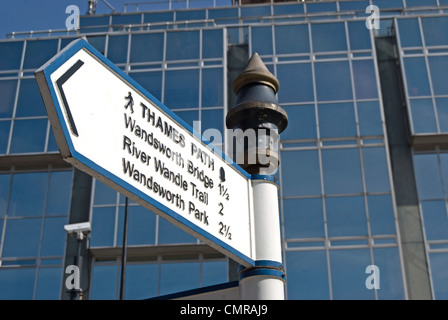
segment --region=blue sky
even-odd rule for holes
[[[8,33],[15,32],[36,30],[61,29],[65,29],[65,22],[69,15],[65,12],[68,5],[76,5],[79,7],[81,16],[87,12],[88,4],[88,0],[0,0],[0,39],[4,39]],[[123,12],[123,4],[130,3],[140,2],[137,0],[107,0],[118,12]],[[98,0],[97,14],[106,13],[112,12],[101,0]],[[130,9],[135,11],[135,6]]]

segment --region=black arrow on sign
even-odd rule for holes
[[[78,132],[74,122],[73,117],[68,104],[64,91],[62,87],[65,82],[74,74],[79,70],[84,63],[83,61],[79,60],[78,60],[75,64],[66,71],[56,82],[58,88],[61,95],[66,113],[68,118],[69,124],[71,131],[74,135],[78,137]]]

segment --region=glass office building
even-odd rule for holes
[[[281,84],[277,99],[289,116],[288,128],[281,134],[280,153],[281,166],[276,175],[278,185],[283,259],[286,272],[286,299],[448,299],[448,0],[374,0],[282,2],[236,4],[229,1],[214,0],[200,1],[186,0],[126,7],[126,13],[81,16],[79,30],[13,35],[0,41],[0,299],[68,299],[65,267],[74,263],[78,242],[63,229],[65,224],[90,221],[93,227],[88,240],[81,249],[83,258],[82,279],[83,299],[119,299],[125,198],[111,188],[66,164],[61,160],[33,72],[73,40],[83,36],[110,60],[191,125],[200,120],[202,133],[209,128],[225,129],[225,117],[235,100],[231,82],[244,68],[249,57],[256,51]],[[125,299],[142,299],[237,280],[237,263],[131,201],[129,208],[128,246]],[[372,264],[379,268],[379,287],[368,288],[366,268]],[[376,5],[380,11],[380,29],[366,28],[370,16],[369,5]],[[223,141],[217,145],[224,150],[227,143]]]

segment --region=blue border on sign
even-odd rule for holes
[[[81,50],[86,49],[111,70],[145,96],[165,113],[169,117],[178,123],[203,143],[219,157],[220,157],[242,174],[246,178],[250,181],[252,177],[243,169],[218,148],[212,145],[176,114],[165,106],[145,89],[129,76],[116,66],[86,41],[81,38],[72,42],[49,63],[40,70],[44,73],[60,124],[64,134],[66,142],[72,157],[99,174],[120,187],[125,189],[154,207],[200,235],[201,235],[251,265],[254,265],[254,260],[240,252],[221,240],[191,222],[182,216],[131,185],[124,180],[118,177],[76,151],[72,142],[70,133],[65,121],[63,113],[57,97],[55,87],[52,85],[51,76],[57,69],[78,52]]]

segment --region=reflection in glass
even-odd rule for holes
[[[440,253],[430,253],[429,255],[431,271],[432,281],[433,288],[435,297],[434,298],[438,300],[448,300],[448,286],[446,285],[448,282],[448,270],[446,266],[448,259],[448,252],[442,252]]]
[[[0,70],[16,70],[20,69],[20,65],[22,56],[23,46],[24,41],[17,41],[11,42],[7,41],[9,42],[4,42],[0,43],[0,50],[2,57],[0,60]]]
[[[378,97],[378,92],[375,72],[373,60],[356,60],[352,61],[355,89],[357,99],[372,99]]]
[[[199,262],[191,262],[189,263],[166,263],[161,265],[160,278],[160,295],[163,295],[198,288],[200,283]]]
[[[199,31],[188,31],[186,32],[168,32],[167,35],[166,60],[171,60],[199,59]]]
[[[391,195],[368,195],[367,199],[369,214],[370,230],[372,235],[391,234],[395,234],[396,232],[394,217],[393,207]]]
[[[328,194],[341,194],[358,193],[363,191],[361,170],[359,154],[359,149],[328,149],[326,150],[322,150],[322,157],[325,192]]]
[[[309,53],[310,51],[308,25],[306,24],[299,25],[275,25],[275,46],[276,54],[286,54]]]
[[[17,80],[8,80],[4,81],[0,81],[0,118],[8,118],[12,117],[16,93],[17,84]]]
[[[17,106],[16,117],[39,116],[46,116],[47,114],[36,80],[34,78],[30,79],[22,79],[20,82],[20,88]]]
[[[445,201],[422,201],[421,206],[424,221],[426,240],[448,240],[448,216]]]
[[[48,173],[43,172],[41,173],[24,173],[14,174],[12,178],[11,191],[8,208],[8,217],[19,217],[42,216],[43,214],[48,178]]]
[[[42,218],[33,218],[29,219],[7,219],[6,228],[2,256],[5,257],[34,257],[38,256],[38,252],[42,225]]]
[[[386,153],[384,147],[378,147],[374,148],[363,148],[362,151],[366,190],[368,192],[389,192],[391,188],[390,187],[388,170]]]
[[[448,56],[429,56],[428,59],[431,76],[433,89],[433,93],[436,95],[448,95],[448,86],[446,85],[448,78]],[[448,23],[447,26],[448,29]]]
[[[284,216],[285,238],[289,239],[292,238],[303,238],[324,237],[324,227],[322,201],[321,198],[311,198],[307,199],[283,199]]]
[[[353,99],[349,63],[346,61],[338,61],[336,62],[323,62],[315,63],[315,70],[317,98],[319,101],[338,100],[346,100]]]
[[[377,291],[379,301],[380,300],[404,300],[404,292],[401,268],[400,263],[400,254],[397,247],[390,247],[388,248],[373,248],[374,260],[374,264],[380,269],[380,278],[379,276],[380,287]],[[365,274],[366,279],[370,274]],[[365,290],[367,291],[374,291],[373,290]]]
[[[330,250],[330,257],[331,277],[333,293],[333,298],[337,300],[348,300],[352,299],[359,300],[371,300],[375,299],[374,290],[367,290],[365,284],[368,276],[365,272],[366,267],[372,264],[371,261],[369,249],[351,249],[347,250]]]
[[[341,137],[352,137],[357,135],[356,127],[355,112],[353,103],[332,103],[328,104],[318,104],[319,122],[320,135],[322,138]]]
[[[277,65],[277,77],[282,86],[282,87],[278,94],[279,103],[314,101],[314,93],[312,77],[311,66],[309,63],[302,63],[300,64],[281,64]]]
[[[36,268],[0,268],[0,283],[2,284],[2,288],[9,288],[6,290],[0,290],[0,300],[29,300],[33,299],[33,294],[35,278]]]
[[[48,119],[36,119],[34,120],[15,120],[11,142],[10,153],[44,152],[47,129]]]
[[[287,106],[283,107],[288,115],[288,119],[289,123],[295,125],[289,125],[284,132],[281,133],[281,140],[292,139],[311,139],[317,137],[316,128],[315,110],[314,105],[301,105],[299,106]]]
[[[367,227],[367,222],[364,202],[364,198],[361,196],[350,196],[348,197],[329,197],[325,199],[326,209],[326,214],[328,230],[328,235],[331,237],[346,236],[368,236]]]
[[[319,166],[318,152],[314,150],[308,150],[306,151],[282,151],[281,156],[282,180],[283,196],[312,195],[321,195],[321,188]]]
[[[26,50],[24,62],[23,69],[36,69],[40,67],[53,57],[57,53],[58,45],[58,39],[53,39],[49,40],[27,40],[26,45]]]
[[[158,296],[157,295],[158,289],[158,264],[128,264],[126,267],[126,281],[125,298],[128,300],[139,300]]]
[[[146,62],[159,61],[163,60],[163,49],[164,37],[163,33],[152,33],[150,34],[133,34],[131,40],[130,63],[139,62]]]
[[[316,23],[312,25],[312,33],[313,51],[316,52],[341,51],[346,51],[347,49],[345,26],[344,22],[337,22],[335,23]]]
[[[414,157],[414,167],[416,178],[417,187],[418,193],[420,200],[429,199],[438,199],[443,197],[443,191],[441,177],[438,163],[437,154],[415,154]]]
[[[433,104],[431,99],[410,99],[410,105],[412,116],[412,121],[413,125],[414,133],[430,133],[437,132],[437,128]]]
[[[318,300],[329,299],[329,283],[326,252],[323,250],[319,251],[291,251],[286,253],[286,270],[288,278],[287,285],[287,296],[288,300]]]
[[[169,108],[198,108],[199,82],[199,70],[194,69],[192,70],[178,70],[174,71],[170,70],[165,72],[165,105]]]
[[[430,91],[426,68],[425,61],[423,57],[417,57],[413,58],[404,58],[405,69],[406,79],[408,90],[409,96],[425,96],[430,95]]]

